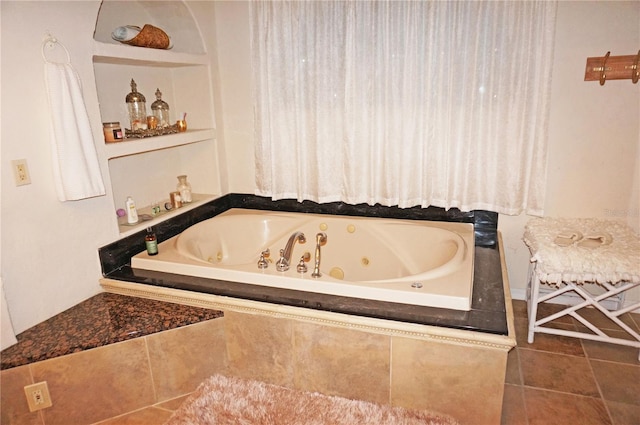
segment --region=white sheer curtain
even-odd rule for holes
[[[542,214],[545,182],[546,137],[556,3],[545,1],[421,1],[267,1],[251,2],[252,58],[255,82],[256,174],[257,194],[279,199],[288,198],[326,202],[338,201],[411,207],[417,205],[491,210],[507,214]]]

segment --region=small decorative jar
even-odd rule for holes
[[[191,185],[187,180],[187,175],[181,175],[177,177],[179,181],[177,186],[177,190],[180,194],[180,197],[183,203],[188,203],[192,202],[192,189]]]
[[[119,122],[104,122],[103,125],[103,130],[105,142],[112,143],[123,139],[123,133]]]
[[[137,92],[137,86],[133,78],[131,81],[131,92],[126,96],[126,100],[130,122],[132,131],[148,129],[147,128],[146,99],[141,93]]]
[[[169,106],[166,102],[162,100],[162,93],[158,88],[155,93],[157,100],[152,103],[151,107],[153,115],[157,118],[157,126],[161,128],[170,126],[169,110]]]

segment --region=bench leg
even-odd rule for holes
[[[534,340],[534,331],[537,314],[539,293],[540,283],[535,274],[535,264],[531,263],[529,267],[529,275],[527,291],[527,301],[528,323],[528,329],[527,342],[531,344]]]

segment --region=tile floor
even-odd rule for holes
[[[605,424],[618,425],[640,425],[640,363],[638,359],[639,350],[635,348],[567,337],[536,333],[533,345],[527,343],[527,315],[525,302],[516,300],[512,303],[514,307],[517,347],[509,353],[503,408],[502,424],[509,425],[573,425]],[[583,315],[603,329],[612,329],[605,333],[621,335],[624,331],[615,330],[615,325],[597,311],[591,309]],[[634,330],[640,331],[640,314],[625,314],[620,318]],[[564,316],[557,320],[553,325],[567,329],[578,330],[574,319]],[[549,304],[543,306],[546,310],[557,311],[557,306]]]
[[[527,318],[525,301],[513,301],[518,346],[510,352],[506,378],[502,422],[506,425],[588,425],[592,424],[629,425],[640,425],[640,363],[638,359],[638,350],[634,348],[553,335],[537,334],[533,344],[526,343]],[[100,422],[100,425],[137,425],[162,424],[187,396],[158,404],[127,415]],[[626,314],[623,320],[634,329],[640,331],[640,314]],[[555,326],[575,329],[576,325],[571,318],[560,318]],[[547,307],[553,309],[553,304]]]

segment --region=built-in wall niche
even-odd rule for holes
[[[199,195],[196,200],[205,201],[214,199],[220,195],[220,184],[218,174],[217,157],[215,146],[209,143],[194,143],[183,146],[151,151],[142,155],[132,155],[112,159],[108,162],[115,208],[124,208],[127,196],[133,197],[140,212],[144,213],[149,211],[150,206],[155,202],[159,202],[163,213],[157,220],[164,220],[167,216],[164,207],[164,203],[169,201],[170,192],[175,191],[178,183],[177,175],[186,175],[194,193]],[[145,222],[137,226],[126,226],[124,220],[120,218],[119,223],[120,234],[125,234],[133,230],[140,230],[140,226],[145,227]],[[171,214],[179,214],[186,209],[172,211]]]
[[[185,66],[175,67],[142,65],[135,62],[126,65],[121,63],[106,63],[94,60],[94,72],[102,122],[120,122],[122,128],[130,128],[128,112],[125,100],[126,96],[131,90],[131,79],[135,80],[138,92],[144,95],[146,102],[147,115],[152,115],[151,105],[156,99],[156,90],[159,89],[162,94],[162,99],[170,105],[170,118],[172,125],[186,113],[187,117],[188,129],[200,129],[213,127],[211,108],[211,93],[209,81],[209,69],[205,66]]]
[[[92,57],[101,122],[119,122],[123,130],[130,127],[125,97],[131,90],[131,79],[135,80],[138,92],[145,96],[147,115],[152,115],[151,105],[156,99],[155,91],[160,88],[162,99],[170,106],[170,120],[174,123],[186,113],[187,132],[140,138],[126,138],[122,141],[103,143],[99,151],[100,159],[108,165],[115,217],[121,237],[188,210],[201,203],[219,196],[221,191],[213,102],[211,62],[195,20],[187,4],[181,1],[121,1],[103,0],[98,14],[94,36]],[[127,196],[133,196],[140,213],[148,213],[153,203],[158,202],[163,206],[169,199],[169,193],[176,189],[178,175],[187,175],[196,196],[193,205],[156,216],[152,221],[129,226],[116,218],[115,210],[123,207]],[[128,25],[142,26],[149,24],[162,29],[172,38],[172,49],[158,49],[125,45],[112,39],[111,34],[116,27]]]
[[[141,27],[145,24],[150,24],[162,29],[170,36],[173,44],[171,51],[198,54],[205,53],[204,44],[192,14],[182,1],[160,1],[102,0],[94,35],[95,40],[103,43],[121,45],[121,43],[113,39],[111,35],[114,29],[121,26],[132,25]],[[124,46],[130,49],[140,49],[132,46]]]

